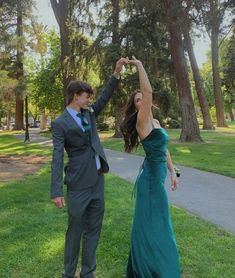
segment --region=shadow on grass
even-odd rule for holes
[[[8,135],[4,136],[5,137],[1,136],[0,139],[1,139],[0,152],[1,154],[16,155],[25,154],[32,153],[30,154],[50,155],[51,153],[51,148],[49,147],[41,146],[37,144],[28,143],[20,142],[22,141],[16,142],[16,140],[13,140],[11,136],[6,136]]]

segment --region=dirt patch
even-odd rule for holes
[[[6,156],[0,155],[0,181],[9,181],[18,179],[28,175],[31,175],[36,172],[47,162],[48,162],[49,158],[44,156],[36,156],[32,155],[24,156]]]

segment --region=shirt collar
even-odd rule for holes
[[[67,110],[72,116],[76,117],[78,113],[81,113],[81,111],[79,112],[70,107],[66,107]]]

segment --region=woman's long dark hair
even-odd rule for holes
[[[120,129],[123,135],[125,144],[124,147],[126,152],[130,153],[135,146],[137,148],[139,144],[139,140],[138,135],[136,128],[137,116],[137,111],[136,111],[134,99],[136,94],[141,92],[139,91],[141,90],[137,90],[132,93],[132,94],[127,104],[127,106],[124,119],[120,127]]]

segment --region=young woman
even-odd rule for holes
[[[170,155],[167,149],[168,137],[166,131],[162,128],[157,120],[153,118],[152,111],[152,89],[147,75],[142,63],[134,57],[128,62],[136,67],[139,73],[140,91],[136,91],[132,94],[127,107],[125,118],[121,126],[125,142],[125,149],[128,153],[139,144],[139,139],[145,151],[146,156],[136,181],[136,202],[131,239],[131,247],[129,257],[126,278],[180,278],[179,259],[173,229],[169,213],[168,202],[167,196],[164,185],[168,168],[171,174],[172,190],[177,189],[177,179],[171,159]]]

